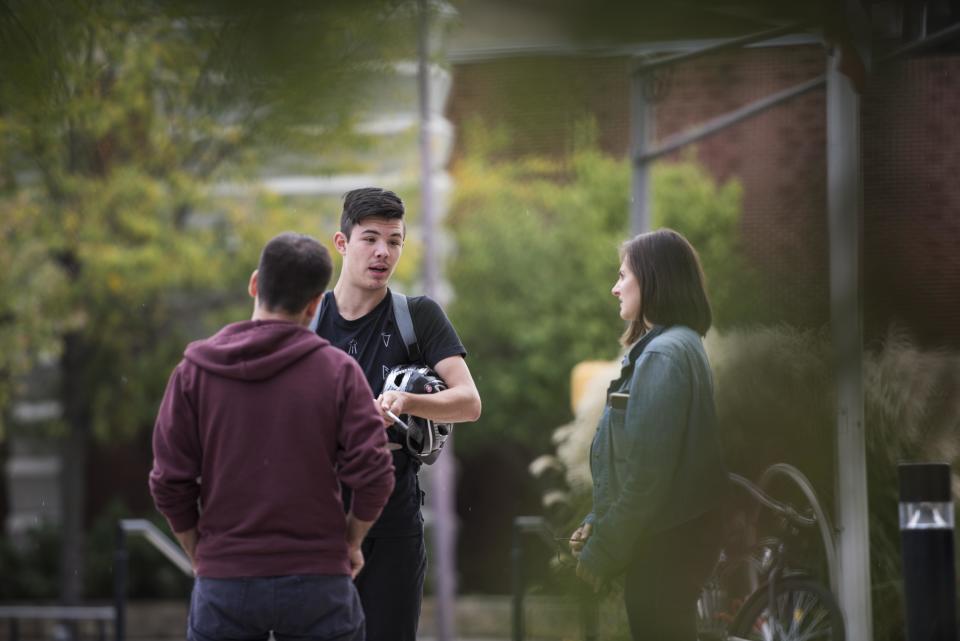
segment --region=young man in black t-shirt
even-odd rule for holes
[[[411,394],[394,391],[382,392],[387,374],[394,366],[410,363],[396,320],[387,284],[401,256],[405,236],[404,205],[395,193],[377,188],[362,188],[345,194],[340,231],[334,235],[334,244],[344,260],[335,289],[324,296],[317,333],[358,360],[375,395],[386,425],[392,424],[386,413],[414,415],[440,422],[475,422],[482,411],[479,395],[465,360],[466,350],[440,306],[427,296],[409,298],[409,307],[423,363],[436,371],[448,388],[433,394]],[[395,467],[396,485],[390,500],[363,543],[365,566],[356,581],[367,619],[367,641],[412,641],[416,637],[426,566],[421,509],[422,497],[417,478],[420,463],[399,447],[403,436],[396,428],[387,429]]]

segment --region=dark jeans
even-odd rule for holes
[[[361,544],[366,564],[356,580],[356,584],[366,616],[366,641],[415,641],[417,632],[427,564],[423,534],[412,537],[384,538],[368,538]]]
[[[293,576],[225,579],[197,578],[194,584],[188,618],[187,638],[191,641],[211,641],[228,639],[238,641],[266,640],[272,630],[276,641],[364,641],[364,617],[356,590],[349,576],[297,575]]]
[[[721,546],[719,514],[709,513],[667,531],[655,534],[638,544],[634,557],[625,574],[624,598],[632,638],[636,641],[695,641],[697,637],[696,628],[696,602],[702,587],[717,560]]]

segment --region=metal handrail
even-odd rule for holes
[[[152,523],[144,519],[123,519],[118,522],[116,533],[116,546],[114,557],[115,641],[123,641],[126,637],[126,600],[129,554],[127,548],[127,534],[137,534],[142,536],[154,547],[186,575],[190,577],[194,576],[192,564],[183,550]]]
[[[189,559],[180,546],[175,543],[151,522],[145,519],[125,519],[120,521],[119,527],[128,533],[140,534],[179,569],[187,576],[193,577],[193,568]]]
[[[9,641],[20,641],[20,620],[58,621],[62,624],[71,625],[81,621],[91,621],[96,622],[99,640],[104,641],[106,637],[106,621],[116,621],[116,611],[114,607],[108,606],[74,606],[52,605],[0,605],[0,619],[9,620],[8,637]]]

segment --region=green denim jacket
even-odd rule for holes
[[[686,326],[656,327],[646,334],[625,356],[621,377],[611,383],[608,393],[629,392],[625,409],[614,408],[608,400],[591,447],[590,463],[593,480],[593,509],[584,521],[593,524],[592,533],[581,553],[580,562],[594,575],[607,580],[622,573],[645,536],[660,532],[690,520],[719,506],[727,490],[727,480],[718,431],[710,366],[699,335]]]

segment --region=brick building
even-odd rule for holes
[[[863,282],[865,335],[868,345],[895,324],[927,346],[960,346],[960,257],[954,248],[960,246],[960,87],[960,55],[941,52],[873,66],[862,93],[863,231]],[[695,157],[720,181],[735,179],[743,185],[742,243],[751,263],[777,283],[770,293],[785,321],[817,327],[829,321],[826,143],[826,91],[821,88],[795,98],[694,144]],[[576,122],[589,114],[598,122],[600,148],[613,155],[627,157],[630,138],[630,56],[561,49],[554,43],[512,50],[503,46],[491,48],[486,56],[473,40],[460,52],[453,43],[453,89],[448,107],[449,119],[461,130],[475,120],[507,127],[511,134],[510,153],[560,155],[569,151]],[[763,97],[819,76],[826,68],[826,50],[817,39],[792,38],[702,57],[657,72],[655,104],[655,140],[661,140]],[[653,45],[645,52],[688,48],[698,43],[676,42]],[[470,153],[468,139],[459,138],[454,157]],[[676,160],[688,150],[667,155],[661,162]]]

